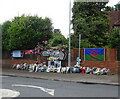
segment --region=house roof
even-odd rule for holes
[[[107,12],[110,19],[111,26],[120,26],[120,10],[116,11],[109,11]]]
[[[116,26],[120,26],[120,19],[113,25]]]

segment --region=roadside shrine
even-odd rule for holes
[[[36,63],[30,64],[22,63],[24,64],[15,64],[14,63],[13,68],[20,70],[28,70],[30,72],[55,72],[60,73],[60,72],[64,73],[68,73],[72,72],[72,73],[93,74],[99,74],[97,75],[102,74],[100,75],[108,74],[110,72],[109,69],[105,68],[101,68],[95,67],[86,66],[79,64],[81,60],[82,59],[77,59],[78,57],[76,59],[76,64],[75,64],[71,67],[66,66],[62,66],[62,61],[64,61],[66,57],[66,53],[65,53],[64,49],[61,50],[58,48],[55,49],[51,47],[52,48],[45,46],[47,45],[41,46],[38,44],[36,48],[34,50],[30,50],[29,52],[28,50],[26,51],[31,53],[24,53],[26,54],[37,54],[43,57],[46,57],[46,62],[42,62],[38,63],[38,60]],[[85,59],[83,60],[92,61],[104,61],[104,48],[91,48],[87,49],[88,48],[84,49],[84,53]],[[48,41],[44,41],[44,44],[48,43],[46,42]],[[16,52],[17,54],[19,53],[17,52]],[[14,54],[15,56],[17,55],[15,54]],[[20,52],[19,54],[21,55]],[[30,52],[32,51],[32,53]]]
[[[48,57],[47,60],[47,64],[48,68],[47,68],[46,72],[60,72],[60,70],[62,66],[62,60],[65,60],[66,56],[65,52],[64,52],[57,50],[51,50],[53,51],[48,50],[47,51],[43,51],[42,54],[43,57]]]
[[[45,62],[41,63],[43,62],[39,63],[37,62],[33,64],[29,64],[25,63],[21,64],[14,64],[13,67],[15,69],[22,70],[26,70],[30,72],[47,72],[62,73],[70,73],[70,68],[72,73],[73,73],[92,74],[101,75],[105,75],[110,73],[110,70],[106,68],[90,67],[83,66],[79,64],[80,63],[78,62],[82,60],[77,58],[79,57],[76,58],[76,64],[72,67],[71,68],[67,66],[64,66],[64,68],[61,64],[63,59],[64,60],[66,57],[66,56],[65,52],[59,51],[60,50],[55,50],[49,51],[51,50],[45,50],[47,51],[43,51],[41,52],[43,57],[47,57],[47,65]]]

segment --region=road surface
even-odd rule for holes
[[[19,92],[20,93],[18,97],[118,97],[118,86],[107,85],[93,84],[86,84],[70,82],[55,81],[39,79],[29,78],[15,77],[5,76],[1,76],[2,78],[2,89],[7,89]]]

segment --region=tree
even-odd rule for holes
[[[67,40],[61,33],[55,32],[53,34],[53,39],[52,37],[49,41],[49,45],[52,46],[56,47],[55,46],[63,45],[67,45]]]
[[[116,4],[114,7],[108,6],[106,6],[105,11],[117,11],[120,7],[120,3]]]
[[[88,41],[90,45],[87,47],[103,47],[107,44],[106,39],[107,39],[105,35],[106,35],[107,32],[108,34],[109,26],[109,21],[107,13],[104,11],[103,10],[105,9],[105,5],[108,3],[105,2],[74,2],[74,5],[72,10],[73,14],[72,20],[74,33],[72,37],[72,39],[73,41],[75,37],[76,43],[75,45],[73,42],[72,46],[74,47],[78,47],[79,43],[78,45],[79,34],[83,35],[82,36],[82,40],[87,40],[87,43]]]
[[[105,11],[117,11],[117,8],[116,7],[106,6]]]
[[[2,33],[2,25],[0,23],[0,33]]]
[[[11,23],[11,25],[7,31],[8,31],[10,37],[9,42],[9,50],[13,50],[17,49],[21,50],[26,49],[34,49],[38,42],[42,42],[43,40],[47,40],[46,41],[50,39],[52,36],[52,24],[50,19],[48,18],[42,19],[41,17],[35,16],[27,16],[23,15],[20,17],[15,17]]]
[[[120,0],[115,6],[116,9],[120,9]]]
[[[109,47],[112,48],[120,48],[120,38],[119,29],[118,28],[114,28],[111,32],[111,33],[107,35],[109,39]]]
[[[9,42],[10,36],[7,30],[10,28],[11,24],[11,22],[9,21],[4,22],[1,26],[2,38],[2,48],[3,50],[7,50],[9,46]]]

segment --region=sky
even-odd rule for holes
[[[38,16],[43,18],[47,17],[51,19],[53,24],[54,29],[60,29],[62,34],[66,37],[68,37],[69,33],[69,0],[1,0],[0,5],[0,13],[1,11],[0,19],[0,24],[1,24],[6,21],[8,20],[12,20],[15,16],[21,16],[22,14],[29,15],[38,15]],[[109,0],[108,6],[113,6],[119,2],[119,0]],[[71,0],[72,3],[75,0]]]

